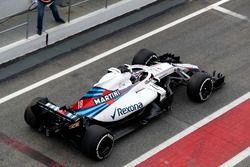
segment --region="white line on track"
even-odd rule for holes
[[[240,162],[244,160],[245,159],[250,156],[250,147],[247,148],[228,161],[224,163],[221,165],[219,166],[222,167],[232,167],[236,165]]]
[[[219,6],[214,6],[213,9],[228,15],[238,18],[244,20],[249,20],[248,17],[245,16],[238,13],[232,11]]]
[[[0,104],[2,104],[14,98],[26,93],[43,85],[70,73],[86,66],[92,63],[108,56],[132,45],[150,37],[161,32],[177,25],[197,16],[210,10],[214,8],[213,7],[224,4],[225,3],[231,1],[229,0],[222,0],[218,2],[208,6],[195,12],[174,21],[150,32],[134,39],[125,43],[105,52],[85,61],[78,64],[62,71],[49,77],[35,83],[22,89],[8,95],[0,99]]]
[[[132,161],[123,167],[132,167],[137,165],[149,158],[160,151],[176,142],[181,139],[190,134],[201,127],[207,124],[213,120],[219,117],[227,112],[231,109],[250,98],[250,92],[249,92],[235,100],[229,104],[218,110],[212,114],[206,117],[200,121],[191,126],[178,134],[169,139],[157,146],[151,150],[142,155],[136,159]],[[242,156],[236,157],[235,156],[235,161],[239,162],[242,160]]]

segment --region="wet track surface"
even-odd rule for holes
[[[61,164],[67,166],[122,166],[129,162],[205,117],[209,115],[250,90],[250,21],[246,20],[226,14],[216,10],[210,10],[173,27],[133,45],[123,49],[111,55],[26,93],[1,104],[0,119],[0,132],[17,141]],[[204,103],[198,104],[190,101],[187,97],[185,87],[178,89],[174,97],[173,110],[163,115],[142,129],[120,140],[116,143],[111,156],[103,162],[96,162],[89,159],[84,156],[69,143],[58,138],[48,138],[30,129],[25,123],[23,119],[24,110],[27,105],[34,97],[41,96],[46,96],[57,104],[62,105],[67,104],[71,104],[92,86],[106,71],[110,67],[115,67],[125,63],[130,64],[134,54],[142,48],[147,48],[152,50],[159,54],[171,52],[181,57],[181,61],[198,65],[211,73],[214,69],[226,75],[226,83],[225,87],[214,94],[211,99]],[[52,60],[37,67],[0,83],[0,98],[65,69],[88,59],[153,30],[185,16],[207,6],[217,1],[201,0],[188,3],[173,9],[159,16],[103,39]],[[1,141],[0,136],[0,166],[52,166],[35,159],[31,156],[20,151]],[[249,0],[234,0],[220,6],[250,18]],[[249,166],[250,162],[248,157],[237,166]]]

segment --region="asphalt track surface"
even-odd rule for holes
[[[237,16],[246,16],[250,19],[249,0],[233,0],[220,6],[233,12],[226,13],[213,9],[205,12],[141,41],[132,45],[59,78],[1,104],[0,117],[0,166],[54,166],[58,165],[71,166],[121,166],[125,165],[139,156],[209,115],[244,94],[250,91],[250,21]],[[196,64],[208,71],[212,71],[215,69],[226,75],[226,84],[224,88],[216,92],[206,103],[198,104],[190,101],[186,95],[185,86],[178,89],[175,95],[173,106],[173,111],[166,113],[145,127],[115,143],[115,146],[111,156],[104,161],[100,162],[93,161],[85,157],[69,143],[58,138],[48,138],[30,129],[25,123],[23,119],[23,113],[26,106],[34,97],[41,96],[46,96],[59,105],[71,104],[92,86],[106,71],[110,67],[126,63],[130,63],[135,53],[142,48],[147,48],[152,50],[159,54],[167,52],[172,52],[181,57],[182,61],[189,63]],[[100,40],[87,46],[78,49],[34,68],[30,70],[0,83],[0,98],[1,98],[61,71],[95,56],[133,39],[174,21],[198,10],[206,7],[218,1],[214,0],[201,0],[199,1],[193,1],[171,10],[161,15]],[[236,166],[250,166],[250,158],[247,158]]]

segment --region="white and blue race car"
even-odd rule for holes
[[[78,146],[83,153],[92,158],[99,160],[104,159],[110,155],[115,141],[120,138],[142,126],[146,125],[149,121],[166,111],[171,109],[172,100],[175,89],[182,85],[186,85],[187,89],[187,94],[193,101],[202,102],[208,100],[212,93],[223,85],[225,77],[221,73],[216,74],[215,72],[211,75],[206,72],[201,70],[197,65],[185,64],[180,61],[180,58],[168,53],[163,55],[158,56],[153,52],[146,49],[141,49],[134,57],[131,65],[126,64],[115,68],[110,68],[106,74],[81,98],[76,103],[69,107],[65,106],[60,107],[50,101],[46,98],[36,98],[27,106],[24,116],[25,120],[32,128],[44,133],[48,136],[53,135],[59,135],[71,140]]]

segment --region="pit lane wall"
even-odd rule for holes
[[[31,0],[0,0],[0,20],[19,13],[24,11],[28,9],[31,4]]]
[[[62,24],[56,27],[50,29],[46,31],[47,33],[43,33],[42,36],[35,35],[28,38],[29,39],[24,39],[11,44],[0,48],[0,64],[4,63],[32,52],[45,47],[52,44],[69,37],[85,30],[103,23],[132,11],[133,11],[157,1],[158,0],[123,0],[107,7],[75,19],[68,23]],[[169,1],[176,1],[174,0],[166,0]]]

